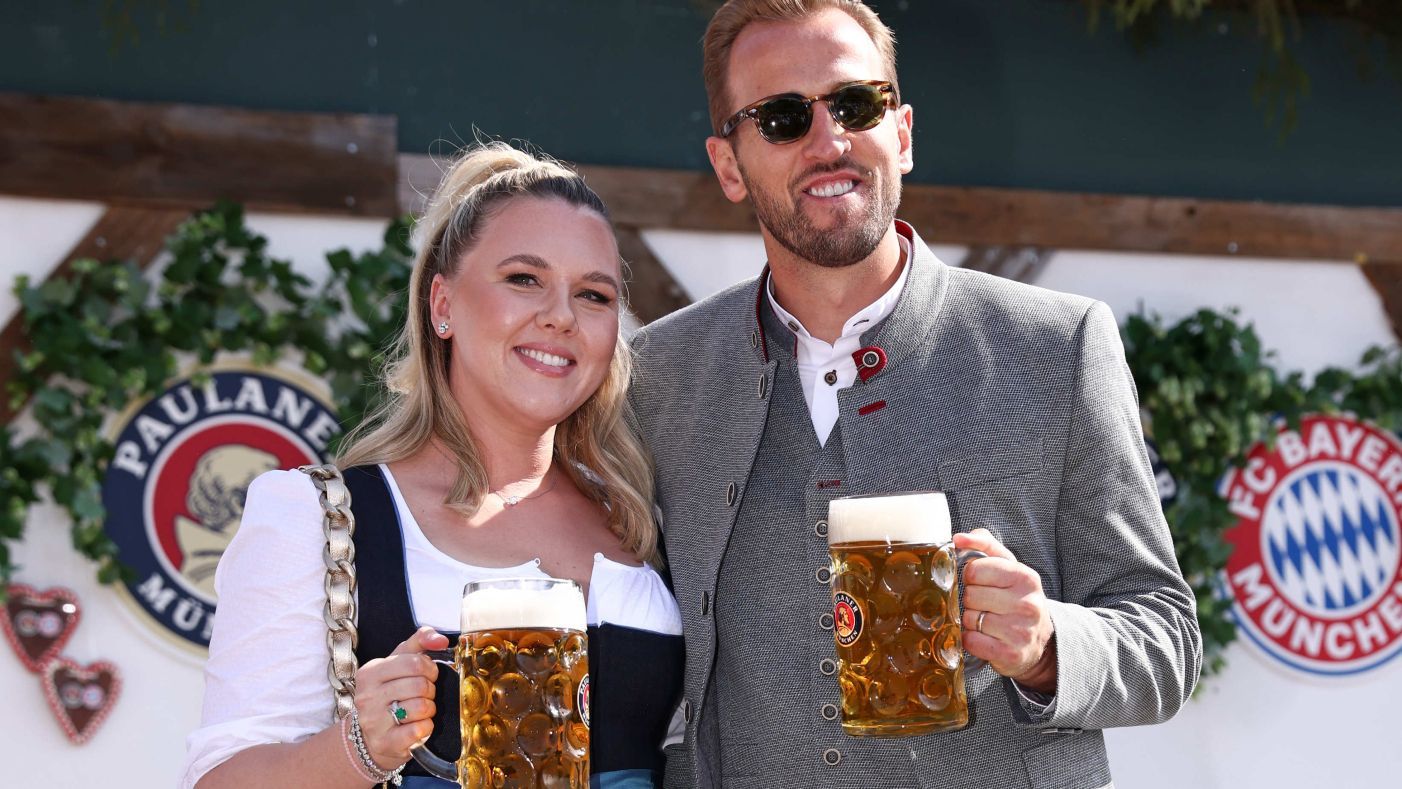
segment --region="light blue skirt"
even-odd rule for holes
[[[649,770],[622,770],[591,776],[590,789],[654,789],[653,773]],[[419,776],[411,776],[404,779],[401,789],[455,789],[456,783],[433,777]]]

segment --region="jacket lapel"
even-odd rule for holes
[[[898,221],[898,231],[912,241],[911,268],[905,287],[889,317],[862,335],[863,347],[879,346],[887,360],[877,373],[838,393],[846,469],[845,491],[847,495],[917,489],[939,489],[938,465],[943,449],[958,441],[958,424],[963,415],[951,409],[931,408],[930,403],[954,403],[956,398],[941,395],[949,387],[966,385],[966,373],[961,373],[946,355],[938,353],[937,327],[942,321],[942,308],[949,288],[950,272],[906,223]]]

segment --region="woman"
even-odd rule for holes
[[[611,659],[591,659],[593,707],[591,759],[595,787],[649,786],[661,763],[659,747],[679,691],[680,612],[654,567],[660,565],[649,465],[625,415],[630,360],[619,334],[621,264],[605,206],[576,172],[495,142],[469,150],[446,174],[422,220],[405,324],[386,378],[392,396],[366,426],[350,435],[338,460],[353,494],[359,610],[355,715],[367,754],[359,754],[348,721],[333,721],[326,648],[322,513],[312,481],[299,471],[269,472],[250,487],[242,524],[218,568],[219,609],[208,660],[203,724],[190,738],[184,787],[364,786],[405,764],[411,744],[427,738],[439,754],[456,756],[459,749],[456,678],[422,654],[450,644],[438,631],[457,631],[461,587],[473,579],[527,575],[572,578],[586,592],[592,640],[622,637],[647,672]],[[410,761],[404,771],[407,786],[435,782]]]

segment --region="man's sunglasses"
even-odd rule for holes
[[[722,127],[720,137],[728,137],[746,118],[752,118],[761,137],[771,144],[785,144],[795,142],[807,134],[813,120],[813,104],[819,101],[826,101],[831,116],[841,127],[849,131],[866,131],[881,123],[887,109],[893,109],[899,106],[894,86],[888,81],[862,81],[845,84],[828,94],[808,97],[793,92],[767,97],[740,110],[728,119]]]

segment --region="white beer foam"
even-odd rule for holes
[[[828,539],[830,545],[857,542],[911,543],[942,544],[950,541],[952,528],[947,499],[943,492],[923,492],[897,495],[863,496],[833,499],[829,504]]]
[[[463,597],[461,622],[463,632],[525,628],[568,629],[582,631],[587,629],[586,610],[578,586],[558,585],[540,589],[522,588],[481,588]]]

